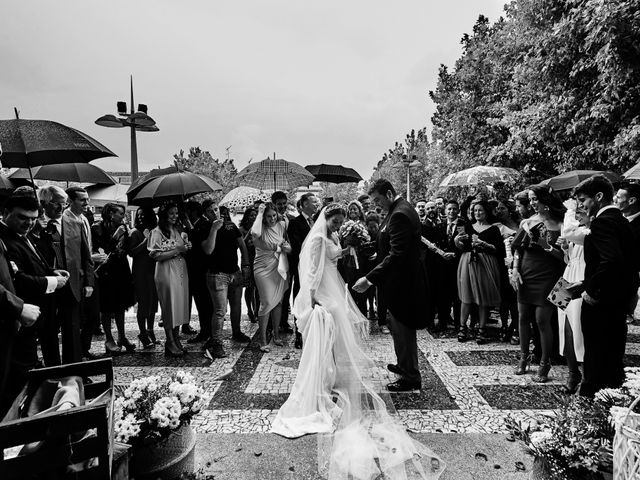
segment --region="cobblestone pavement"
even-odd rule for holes
[[[548,384],[536,384],[532,380],[535,369],[525,376],[515,376],[514,371],[518,356],[518,347],[495,341],[480,346],[473,342],[459,343],[451,331],[437,338],[423,330],[418,332],[418,338],[423,390],[390,395],[400,418],[409,430],[419,433],[499,433],[505,431],[503,419],[508,415],[524,420],[553,408],[563,396],[561,389],[567,370],[565,366],[553,366]],[[199,345],[186,345],[190,352],[178,359],[165,357],[161,344],[150,350],[142,350],[139,344],[135,352],[114,356],[116,389],[120,389],[134,378],[181,369],[191,372],[206,392],[208,407],[192,422],[199,433],[263,433],[268,431],[278,408],[286,399],[295,379],[300,351],[293,348],[293,335],[286,335],[285,347],[272,346],[271,352],[263,353],[254,345],[239,344],[231,339],[230,324],[225,321],[224,344],[229,357],[212,361],[204,356]],[[371,321],[371,333],[366,343],[366,350],[377,365],[369,373],[371,382],[378,391],[384,392],[386,384],[396,379],[395,375],[387,371],[386,364],[395,362],[391,336],[380,333]],[[626,361],[627,365],[640,365],[640,326],[630,325]],[[137,326],[133,315],[127,315],[127,330],[130,341],[134,339]],[[243,317],[242,330],[252,337],[257,332],[257,326]],[[98,353],[104,352],[103,337],[96,337],[91,351]],[[156,326],[156,337],[163,339],[162,329]],[[190,324],[196,328],[198,323],[194,318]],[[492,329],[496,336],[498,328]]]

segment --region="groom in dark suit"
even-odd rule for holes
[[[393,392],[421,389],[421,377],[419,369],[416,330],[427,327],[427,317],[424,313],[428,311],[427,290],[427,280],[420,249],[421,227],[417,213],[410,203],[396,194],[394,187],[388,180],[379,179],[374,182],[369,191],[370,196],[376,205],[387,211],[387,215],[379,230],[377,257],[380,263],[368,274],[357,281],[353,288],[356,292],[363,292],[375,285],[393,317],[390,324],[398,365],[388,365],[389,370],[399,375],[399,379],[386,387]]]
[[[289,222],[287,233],[293,251],[289,255],[289,259],[290,271],[293,277],[293,283],[292,288],[294,301],[300,289],[300,282],[298,270],[299,257],[303,243],[311,228],[314,222],[314,218],[317,208],[317,201],[314,193],[304,193],[300,199],[300,214]],[[302,348],[302,337],[297,328],[296,322],[296,338],[294,346],[299,349]]]
[[[580,395],[592,397],[601,388],[619,388],[625,379],[623,361],[627,332],[626,315],[635,303],[639,283],[637,254],[630,225],[617,207],[613,205],[613,186],[604,176],[598,175],[585,180],[575,188],[574,193],[578,202],[591,216],[591,233],[585,238],[584,253],[586,263],[581,321],[585,347],[584,362],[584,377],[580,390]]]

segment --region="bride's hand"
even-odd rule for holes
[[[321,304],[317,299],[315,295],[315,290],[311,290],[310,295],[311,293],[311,304],[312,308],[316,306],[314,305],[321,305]]]

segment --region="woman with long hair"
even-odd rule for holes
[[[129,232],[126,222],[126,211],[124,206],[118,204],[110,203],[104,206],[102,213],[102,220],[92,226],[92,244],[94,252],[107,254],[107,260],[96,269],[99,285],[100,294],[99,298],[101,319],[105,334],[105,349],[107,354],[120,353],[123,347],[129,352],[135,350],[135,346],[125,336],[125,311],[135,304],[133,292],[133,280],[125,248]],[[111,321],[114,317],[118,333],[118,341],[115,343],[111,330]]]
[[[175,357],[182,356],[186,351],[180,341],[179,334],[180,326],[189,323],[189,311],[188,278],[186,262],[184,256],[191,247],[187,234],[178,229],[178,208],[176,204],[170,202],[161,206],[158,211],[158,225],[151,233],[148,244],[149,255],[156,261],[156,265],[154,278],[161,307],[162,319],[166,337],[165,348],[165,355]]]
[[[546,382],[551,367],[550,358],[553,346],[552,318],[555,307],[546,299],[564,270],[564,254],[558,242],[561,233],[564,216],[566,209],[557,195],[546,186],[536,185],[529,190],[529,199],[532,207],[536,214],[523,222],[513,242],[514,256],[513,267],[510,276],[512,285],[517,291],[519,315],[520,341],[521,355],[516,374],[521,375],[526,373],[529,361],[530,323],[535,322],[538,328],[541,347],[541,355],[540,364],[534,381],[539,383]]]
[[[363,245],[353,238],[348,237],[342,239],[342,247],[355,247],[356,256],[351,255],[343,258],[339,265],[343,278],[350,289],[352,288],[358,278],[364,275],[361,267],[365,264],[366,260],[363,255],[362,250]],[[363,208],[360,202],[355,199],[348,203],[346,211],[347,215],[347,221],[355,222],[366,228],[364,212]],[[361,312],[366,316],[367,310],[367,302],[366,293],[360,293],[353,291],[352,295]],[[356,257],[357,255],[357,266],[356,263]]]
[[[155,317],[158,307],[158,300],[154,277],[156,262],[149,254],[147,243],[152,231],[157,225],[157,217],[152,207],[142,207],[137,210],[135,217],[134,228],[130,232],[126,245],[127,254],[132,257],[132,269],[134,288],[134,293],[137,304],[137,321],[140,333],[138,337],[144,349],[155,347],[156,341],[154,330]]]
[[[278,346],[284,345],[279,337],[279,328],[283,296],[288,287],[288,264],[286,255],[291,252],[291,247],[286,238],[286,229],[284,221],[278,221],[278,214],[275,206],[271,201],[259,207],[258,214],[251,229],[253,241],[256,251],[254,263],[254,277],[260,296],[261,303],[258,314],[260,337],[260,349],[264,352],[269,352],[266,330],[270,317],[272,322],[273,332],[273,343]]]
[[[257,314],[260,302],[259,297],[254,278],[253,267],[256,251],[251,234],[251,229],[257,217],[257,209],[249,206],[245,211],[239,225],[239,229],[248,251],[250,268],[250,274],[245,286],[244,297],[249,319],[254,324],[257,320]]]
[[[517,306],[517,297],[515,292],[510,285],[508,270],[512,267],[513,259],[512,243],[519,228],[519,224],[514,202],[507,200],[491,200],[489,203],[496,221],[495,225],[499,228],[504,242],[506,255],[503,263],[501,266],[501,292],[502,302],[500,306],[500,314],[502,326],[501,340],[504,342],[512,342],[519,345],[518,334],[518,324],[519,318]],[[509,322],[509,316],[511,316],[511,322]]]
[[[462,252],[458,268],[458,292],[462,304],[458,340],[462,342],[467,341],[467,321],[471,313],[473,304],[477,306],[479,315],[479,327],[476,341],[479,345],[488,341],[485,330],[491,307],[497,307],[501,305],[500,288],[500,269],[504,256],[504,245],[500,231],[494,224],[495,220],[487,201],[475,201],[471,205],[475,223],[471,224],[464,233],[458,233],[453,241]]]
[[[293,312],[297,319],[304,343],[295,382],[288,398],[279,410],[271,426],[271,432],[289,438],[318,433],[318,465],[320,477],[332,480],[354,478],[419,478],[435,480],[441,475],[445,467],[441,460],[425,446],[409,437],[404,426],[387,409],[392,402],[383,400],[371,383],[370,372],[375,366],[374,360],[365,353],[363,346],[368,330],[368,321],[360,312],[337,269],[337,260],[349,252],[349,247],[343,248],[337,233],[345,219],[346,212],[340,204],[331,204],[321,211],[302,246],[299,268],[301,288],[294,301]]]

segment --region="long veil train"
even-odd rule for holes
[[[368,479],[383,478],[397,480],[411,478],[438,479],[446,466],[430,449],[410,437],[398,419],[390,397],[386,394],[386,401],[374,390],[368,377],[375,364],[363,350],[362,342],[366,335],[368,321],[361,314],[337,270],[336,264],[341,248],[335,241],[327,236],[326,221],[323,210],[303,245],[300,260],[301,289],[294,302],[293,311],[303,336],[304,344],[296,380],[289,397],[276,416],[271,431],[289,438],[294,438],[311,433],[318,433],[318,463],[320,475],[331,480]],[[312,306],[311,299],[312,290],[320,305]]]

